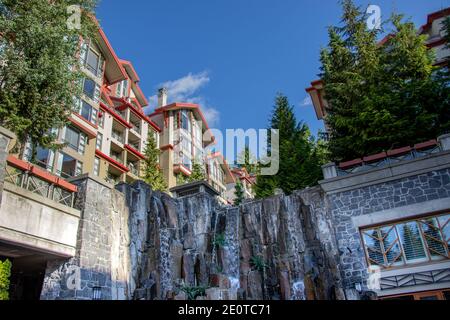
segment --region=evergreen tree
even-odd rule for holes
[[[95,25],[90,16],[95,6],[95,0],[61,0],[57,1],[39,0],[18,1],[14,0],[0,0],[0,7],[0,121],[0,125],[7,127],[17,134],[23,153],[24,141],[31,140],[34,151],[38,145],[48,148],[55,148],[59,146],[54,144],[55,136],[51,131],[52,128],[62,128],[66,123],[68,117],[74,106],[73,98],[81,93],[81,88],[77,85],[81,80],[80,63],[77,57],[80,46],[80,37],[84,39],[93,38]],[[69,22],[72,18],[68,9],[72,4],[82,7],[80,28],[71,28]]]
[[[325,84],[326,97],[330,106],[327,120],[331,129],[330,150],[335,161],[346,160],[402,146],[409,145],[438,136],[447,124],[449,103],[448,92],[442,81],[435,76],[434,60],[432,52],[427,49],[425,36],[418,35],[414,26],[410,21],[403,22],[402,17],[394,14],[389,21],[393,28],[393,32],[381,46],[378,41],[381,30],[367,30],[366,23],[367,15],[350,0],[343,0],[343,27],[329,27],[329,46],[321,52],[322,72],[321,76]]]
[[[157,147],[155,139],[153,135],[149,132],[146,148],[144,154],[145,158],[144,163],[144,174],[143,178],[145,182],[151,186],[152,190],[159,191],[167,191],[167,185],[165,181],[161,171],[159,167],[159,161],[160,151]]]
[[[204,169],[202,165],[198,161],[193,164],[193,167],[191,176],[189,176],[188,181],[191,182],[195,182],[202,181],[206,180],[206,177]]]
[[[242,183],[239,181],[238,181],[235,186],[235,196],[234,205],[238,206],[238,205],[242,204],[242,203],[244,199],[244,192]]]
[[[241,169],[245,168],[249,174],[257,174],[258,168],[257,160],[250,150],[250,149],[247,145],[241,152],[238,156],[237,167]]]
[[[257,198],[262,198],[270,196],[274,194],[275,189],[281,189],[289,195],[292,191],[315,185],[322,178],[321,163],[319,154],[319,150],[314,141],[307,126],[302,123],[298,123],[294,114],[292,105],[290,105],[287,97],[279,94],[276,99],[275,104],[270,123],[270,129],[279,129],[279,159],[280,165],[279,172],[273,176],[266,176],[258,175],[256,184],[254,188]],[[271,145],[269,140],[269,150]]]

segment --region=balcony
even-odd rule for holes
[[[140,175],[139,172],[139,164],[136,162],[128,162],[127,167],[130,171],[130,173],[137,177],[141,176]]]
[[[2,236],[2,241],[28,248],[33,248],[38,252],[42,252],[66,259],[75,256],[79,223],[81,216],[81,212],[75,208],[75,199],[78,190],[76,186],[71,184],[66,181],[51,174],[37,166],[10,156],[4,163],[5,167],[4,186],[2,193],[2,201],[0,209],[0,228]]]
[[[131,122],[130,125],[131,123],[131,129],[130,127],[131,132],[138,136],[140,136],[142,132],[141,128],[140,126],[135,124],[136,123]]]
[[[121,164],[125,163],[124,162],[123,159],[122,154],[111,151],[111,153],[110,157],[115,161]]]
[[[125,142],[125,138],[123,132],[118,131],[113,129],[111,135],[112,138],[118,142],[123,145]]]
[[[42,170],[38,165],[33,165],[9,156],[6,171],[5,181],[38,195],[54,201],[60,204],[73,208],[75,203],[75,199],[77,188],[73,185],[62,179],[52,175],[46,171]]]

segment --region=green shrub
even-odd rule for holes
[[[267,268],[267,264],[264,261],[262,256],[253,256],[250,260],[250,264],[254,270],[256,270],[262,272]]]
[[[9,260],[3,261],[5,262],[0,261],[0,301],[5,300],[9,300],[9,290],[11,271],[11,263]]]
[[[192,287],[190,286],[184,286],[180,289],[187,295],[187,299],[190,300],[196,300],[197,297],[201,297],[206,296],[206,289],[208,288],[201,286]]]
[[[224,233],[219,233],[221,234],[216,234],[214,239],[213,242],[213,246],[218,248],[222,248],[222,247],[226,246],[226,237]]]

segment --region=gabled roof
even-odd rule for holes
[[[427,23],[424,25],[419,29],[419,33],[422,34],[429,31],[434,21],[447,16],[450,16],[450,7],[449,7],[433,13],[429,14],[427,18]]]
[[[131,85],[132,89],[134,92],[139,103],[142,107],[148,106],[150,104],[149,103],[143,92],[139,85],[140,79],[134,67],[130,61],[122,60],[120,60],[120,62],[123,67],[126,71],[128,75],[128,77],[131,81]]]
[[[204,126],[204,132],[210,132],[210,139],[209,144],[214,143],[215,139],[215,138],[210,131],[210,129],[205,117],[199,105],[195,104],[187,103],[181,103],[177,102],[156,109],[155,112],[149,115],[150,118],[159,114],[169,111],[184,109],[188,109],[192,110],[197,117],[197,118],[201,120]]]
[[[147,116],[144,113],[142,109],[135,106],[131,103],[130,103],[125,99],[111,96],[110,98],[113,102],[113,105],[116,109],[121,110],[128,108],[137,116],[152,126],[156,131],[161,132],[161,128]]]
[[[126,79],[127,75],[118,58],[114,50],[101,27],[97,19],[92,16],[94,22],[98,28],[98,32],[96,38],[98,44],[106,60],[105,76],[109,84],[113,84]]]

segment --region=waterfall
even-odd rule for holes
[[[159,232],[159,262],[160,288],[161,298],[164,299],[166,298],[168,293],[172,291],[173,287],[172,282],[172,261],[170,249],[171,243],[171,235],[170,231],[166,226],[162,224],[161,218],[166,216],[164,207],[160,198],[158,197],[153,197],[153,200],[156,204],[157,211],[156,212],[157,229]]]
[[[305,287],[305,285],[303,281],[297,281],[296,283],[295,281],[292,287],[292,300],[306,300]]]

